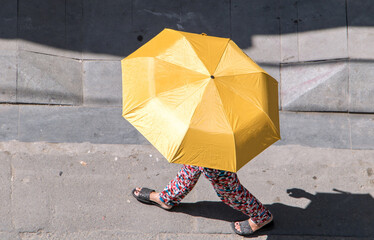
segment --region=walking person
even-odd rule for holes
[[[154,190],[146,188],[135,188],[132,193],[135,198],[142,203],[153,204],[167,210],[171,210],[173,207],[178,205],[182,200],[194,187],[202,173],[212,184],[218,196],[224,203],[250,217],[249,219],[244,221],[231,223],[234,232],[242,236],[247,236],[252,234],[266,225],[272,222],[273,217],[269,210],[240,183],[236,173],[214,169],[188,165],[183,165],[175,178],[171,180],[162,192],[157,192]]]
[[[252,60],[230,39],[185,32],[166,28],[152,39],[121,61],[123,102],[122,116],[126,119],[171,163],[185,164],[176,176],[161,193],[145,188],[134,188],[133,193],[134,197],[144,203],[155,204],[167,210],[179,204],[194,186],[202,173],[207,177],[223,202],[247,215],[249,219],[245,221],[232,223],[233,230],[239,235],[249,235],[271,222],[273,218],[270,212],[245,188],[241,185],[235,172],[273,143],[280,139],[278,94],[278,82]]]

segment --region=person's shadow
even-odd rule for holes
[[[305,209],[286,205],[279,203],[275,203],[270,205],[266,205],[274,215],[274,227],[265,233],[259,232],[259,234],[267,234],[269,240],[274,235],[293,235],[326,236],[374,237],[374,198],[369,194],[354,194],[333,189],[335,193],[320,193],[318,192],[314,195],[307,192],[301,189],[294,188],[286,190],[290,197],[297,198],[306,198],[311,201]],[[181,203],[174,211],[196,216],[226,221],[230,222],[234,221],[247,219],[247,216],[233,209],[221,202],[209,201],[203,201],[194,203]]]

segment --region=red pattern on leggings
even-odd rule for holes
[[[173,206],[178,205],[183,198],[191,191],[196,184],[202,172],[212,184],[217,194],[223,202],[233,208],[242,212],[250,217],[252,221],[258,224],[266,221],[271,215],[270,211],[264,207],[262,203],[249,192],[245,187],[241,185],[236,173],[220,170],[187,165],[183,165],[183,166],[176,176],[166,187],[160,194],[160,200],[167,204]]]

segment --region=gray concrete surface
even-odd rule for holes
[[[102,144],[150,144],[147,140],[129,123],[121,116],[121,107],[81,106],[68,106],[24,105],[2,105],[0,111],[0,141],[16,140],[28,142],[38,141],[55,142],[88,142]],[[330,113],[295,112],[280,111],[280,118],[281,140],[275,144],[282,145],[297,144],[305,146],[316,147],[350,149],[369,149],[374,150],[374,114]]]
[[[0,135],[1,141],[13,140],[18,138],[18,128],[19,110],[18,106],[6,105],[5,106],[1,106],[0,111]]]
[[[374,20],[372,0],[257,0],[183,1],[120,0],[104,1],[94,0],[54,1],[0,0],[0,124],[0,227],[0,240],[88,239],[243,239],[231,233],[228,222],[244,217],[220,203],[209,183],[203,177],[181,206],[172,213],[136,202],[129,193],[134,186],[147,186],[161,189],[175,174],[180,166],[168,164],[160,155],[121,115],[121,78],[119,61],[138,48],[166,27],[186,31],[231,38],[255,61],[279,81],[280,118],[282,139],[239,171],[240,180],[274,212],[276,224],[271,232],[261,234],[253,239],[294,240],[309,240],[326,239],[333,240],[374,239],[372,223],[374,214],[374,106],[373,102]]]
[[[371,0],[361,0],[357,1],[353,0],[348,0],[347,3],[348,37],[349,35],[348,42],[349,57],[353,58],[366,59],[374,59],[374,49],[372,48],[370,43],[374,43],[374,29],[368,26],[374,26],[374,19],[371,14],[374,10],[374,6]]]
[[[245,216],[220,202],[209,182],[202,176],[197,185],[181,204],[171,212],[137,202],[130,194],[134,186],[145,186],[161,190],[176,173],[181,165],[169,164],[151,145],[127,145],[78,143],[80,144],[6,141],[0,143],[0,189],[2,190],[0,212],[2,216],[0,223],[0,235],[1,239],[137,239],[243,239],[231,232],[229,222],[245,218]],[[357,150],[316,148],[293,145],[271,147],[255,158],[238,172],[241,182],[271,210],[275,217],[274,229],[256,236],[252,239],[312,239],[350,240],[355,239],[374,239],[374,231],[372,224],[374,217],[374,150]]]
[[[280,84],[281,92],[281,104],[283,110],[294,111],[321,111],[328,112],[334,111],[347,112],[349,107],[349,93],[353,91],[349,84],[349,64],[345,61],[322,61],[324,62],[312,63],[284,64],[281,69],[282,80]],[[358,78],[352,76],[352,85],[359,81],[353,81]],[[359,98],[359,96],[355,95],[351,100]],[[366,74],[364,71],[362,74]]]
[[[298,33],[299,61],[305,61],[325,59],[331,59],[344,58],[348,57],[347,40],[346,13],[346,2],[341,0],[339,1],[329,1],[327,5],[325,0],[319,0],[315,1],[297,1],[298,11]],[[326,30],[318,30],[316,29],[326,27],[328,26],[337,26]],[[334,14],[330,14],[333,10]]]
[[[110,108],[106,107],[69,107],[24,105],[22,106],[13,106],[19,108],[19,117],[18,136],[19,140],[31,142],[40,139],[39,141],[58,142],[84,142],[86,141],[96,143],[118,143],[141,144],[147,143],[143,136],[129,123],[121,116],[121,107],[115,107]]]
[[[104,107],[107,106],[122,106],[122,83],[121,78],[122,74],[120,61],[85,61],[83,65],[83,105],[100,106]]]
[[[78,60],[71,59],[63,57],[59,57],[25,51],[20,51],[19,53],[17,91],[17,101],[21,103],[32,103],[72,105],[78,105],[82,103],[82,86],[81,75],[82,63]]]
[[[4,7],[0,13],[0,103],[8,103],[82,105],[86,104],[91,105],[111,106],[118,103],[118,93],[109,88],[104,88],[96,95],[98,89],[109,81],[116,86],[120,83],[120,76],[116,76],[117,68],[115,62],[127,56],[166,27],[193,32],[232,38],[245,52],[262,66],[281,83],[282,109],[292,111],[373,112],[372,96],[373,88],[372,59],[374,18],[371,12],[374,4],[369,0],[339,0],[329,1],[289,0],[285,1],[269,0],[241,1],[243,0],[199,1],[185,1],[177,2],[169,0],[155,1],[116,0],[110,2],[81,0],[77,1],[38,2],[1,0]],[[330,62],[336,60],[344,67],[339,70]],[[299,85],[303,87],[298,92],[288,91]],[[113,68],[112,74],[107,74],[108,68]]]
[[[1,56],[1,53],[0,56],[0,74],[1,78],[0,85],[0,102],[16,102],[16,96],[17,92],[16,90],[17,68],[16,63],[17,61],[16,56]]]
[[[374,112],[374,80],[373,82],[374,76],[374,64],[369,62],[367,63],[361,63],[351,62],[349,71],[350,75],[349,78],[350,84],[349,82],[350,105],[349,110],[353,112]]]

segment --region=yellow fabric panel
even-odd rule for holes
[[[154,88],[152,84],[154,76],[154,58],[137,58],[129,60],[125,59],[121,60],[122,70],[122,89],[123,113],[130,111],[134,108],[155,95]]]
[[[231,171],[235,171],[235,146],[234,139],[231,127],[227,119],[220,97],[213,80],[209,80],[209,83],[206,88],[200,103],[199,103],[191,120],[189,128],[181,144],[180,148],[176,154],[172,162],[177,163],[181,163],[206,167]]]
[[[169,29],[164,29],[164,30],[160,32],[160,33],[143,45],[133,53],[126,57],[126,59],[141,57],[156,57],[164,52],[169,51],[170,46],[172,46],[178,41],[184,38],[183,37],[178,31],[176,31]]]
[[[270,146],[270,142],[277,138],[277,134],[275,133],[271,123],[266,113],[252,102],[244,98],[237,94],[220,81],[218,77],[215,82],[223,104],[226,114],[234,133],[236,149],[236,158],[237,170],[268,146]]]
[[[194,50],[191,45],[181,33],[181,32],[169,29],[164,29],[164,30],[140,48],[126,58],[127,59],[142,57],[154,57],[171,63],[203,74],[210,75],[210,74]]]
[[[176,163],[185,164],[204,167],[223,170],[233,172],[237,171],[235,159],[235,153],[234,140],[232,134],[214,133],[208,133],[199,131],[199,130],[190,128],[184,138],[176,154],[172,163]]]
[[[209,80],[200,104],[198,105],[192,118],[190,124],[190,128],[197,129],[205,132],[220,133],[226,133],[231,134],[232,130],[230,125],[226,117],[220,97],[213,79],[209,79]]]
[[[184,32],[180,33],[186,38],[208,70],[210,75],[214,75],[215,70],[225,50],[230,39],[228,38],[223,38],[208,36],[200,34],[196,34]]]
[[[243,74],[251,73],[256,72],[264,72],[264,70],[260,67],[240,49],[231,39],[228,43],[226,48],[214,73],[214,76],[218,77],[221,76],[227,76]]]
[[[155,59],[154,84],[156,95],[166,91],[172,90],[178,88],[186,88],[191,83],[205,79],[210,77],[207,75],[196,72],[164,61],[163,60]],[[179,93],[183,95],[183,90]]]
[[[262,72],[254,73],[233,76],[221,77],[216,78],[216,81],[226,86],[226,88],[231,90],[233,94],[236,94],[240,96],[244,99],[252,103],[267,114],[267,115],[271,120],[273,124],[275,129],[279,132],[279,121],[278,98],[278,85],[277,81],[267,74]]]
[[[162,103],[162,107],[168,109],[169,115],[172,116],[169,120],[170,121],[176,120],[190,127],[192,117],[194,113],[196,108],[201,101],[202,95],[204,90],[207,86],[209,80],[205,79],[203,80],[194,82],[184,86],[183,88],[178,88],[159,94],[157,98],[160,103]]]
[[[184,91],[185,95],[178,93],[181,88],[171,91],[165,92],[159,96],[151,99],[124,115],[124,116],[149,142],[154,145],[167,160],[171,161],[180,145],[185,134],[189,126],[189,123],[196,107],[200,102],[208,81],[204,80],[192,83]]]
[[[279,112],[279,105],[278,86],[278,82],[273,78],[269,75],[265,74],[267,75],[266,80],[267,87],[268,91],[267,97],[267,110],[264,106],[264,111],[266,111],[272,122],[278,134],[278,139],[281,139],[280,133]]]
[[[190,83],[208,78],[208,76],[161,60],[156,58],[144,57],[140,57],[138,58],[126,59],[122,60],[123,98],[123,111],[125,112],[129,111],[146,100],[163,92],[178,88],[183,88]]]

